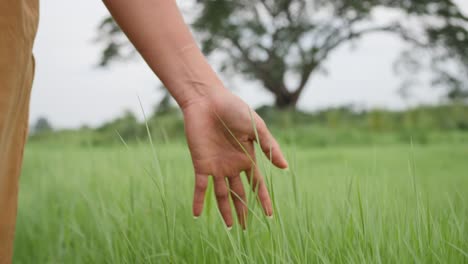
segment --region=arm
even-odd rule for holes
[[[244,226],[247,209],[245,205],[245,194],[239,173],[245,172],[254,189],[258,189],[258,195],[266,215],[271,216],[273,212],[269,195],[262,176],[255,163],[254,142],[256,138],[252,118],[257,129],[262,149],[277,167],[286,168],[287,164],[276,141],[268,130],[262,119],[254,112],[240,99],[226,89],[197,46],[177,7],[175,0],[103,0],[119,25],[151,68],[166,86],[181,108],[184,114],[186,134],[195,172],[195,189],[193,209],[194,216],[198,217],[202,211],[204,196],[208,181],[208,176],[213,176],[215,191],[219,209],[227,226],[231,227],[233,223],[229,201],[229,195],[234,203],[240,223]]]
[[[222,83],[205,59],[195,42],[179,11],[175,0],[104,0],[104,2],[119,25],[151,68],[161,80],[182,108],[191,103],[190,102],[222,88]]]

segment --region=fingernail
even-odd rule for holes
[[[273,219],[273,214],[266,217],[269,219]]]
[[[290,169],[288,165],[287,167],[282,170],[285,171],[287,172],[291,170]]]
[[[199,217],[197,216],[193,216],[193,217],[196,221]]]
[[[232,226],[228,226],[226,227],[229,232],[232,228]]]

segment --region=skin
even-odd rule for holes
[[[226,89],[197,46],[177,7],[175,0],[103,0],[116,21],[154,72],[164,84],[180,106],[184,116],[186,134],[195,172],[195,185],[193,207],[193,213],[195,217],[201,216],[208,178],[212,175],[218,207],[227,227],[231,227],[234,223],[230,203],[231,198],[237,213],[239,223],[245,228],[247,211],[245,191],[241,179],[241,173],[245,172],[253,189],[257,191],[258,198],[267,216],[274,215],[270,197],[262,176],[255,161],[254,144],[256,138],[254,122],[263,151],[277,168],[287,168],[288,164],[283,155],[277,142],[268,130],[264,122],[246,103]]]
[[[241,172],[245,172],[252,187],[257,192],[259,200],[267,216],[273,216],[271,200],[263,178],[255,162],[255,156],[254,143],[256,136],[252,120],[254,120],[261,146],[266,156],[271,157],[273,164],[280,168],[287,168],[288,164],[282,154],[279,145],[268,130],[262,119],[254,112],[239,98],[228,91],[204,98],[183,109],[184,115],[186,134],[195,172],[195,185],[193,209],[194,216],[198,217],[202,212],[205,193],[208,181],[208,176],[213,175],[214,187],[219,209],[227,226],[232,226],[233,222],[229,200],[229,195],[234,203],[239,221],[244,228],[246,224],[245,221],[247,212],[245,191],[240,176]]]

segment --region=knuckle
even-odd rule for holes
[[[273,151],[273,146],[271,145],[271,141],[266,141],[265,139],[264,144],[261,145],[262,149],[264,152],[268,152]]]
[[[251,165],[252,167],[252,163],[253,155],[252,155],[242,154],[244,155],[240,155],[239,160],[238,158],[239,161],[242,165],[240,169],[241,171],[250,168]],[[237,175],[239,172],[240,171],[237,171]]]
[[[267,192],[259,192],[258,196],[260,200],[265,201],[269,199],[269,196]]]
[[[228,193],[224,191],[216,191],[215,194],[217,199],[219,200],[223,200],[228,198]]]
[[[199,192],[204,192],[206,188],[206,184],[204,182],[198,181],[195,184],[195,190]]]

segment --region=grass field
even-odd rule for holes
[[[218,213],[212,191],[208,195],[203,216],[195,220],[191,214],[193,179],[189,154],[184,145],[171,144],[155,147],[159,162],[155,161],[152,149],[145,146],[88,148],[71,146],[60,148],[35,142],[27,147],[21,183],[20,201],[14,259],[15,263],[271,263],[468,263],[468,145],[435,145],[421,146],[399,145],[380,147],[338,147],[311,149],[285,147],[291,166],[288,172],[271,168],[266,162],[259,163],[265,174],[274,199],[275,215],[273,219],[266,219],[250,193],[249,228],[245,231],[236,226],[230,231],[225,228]]]

